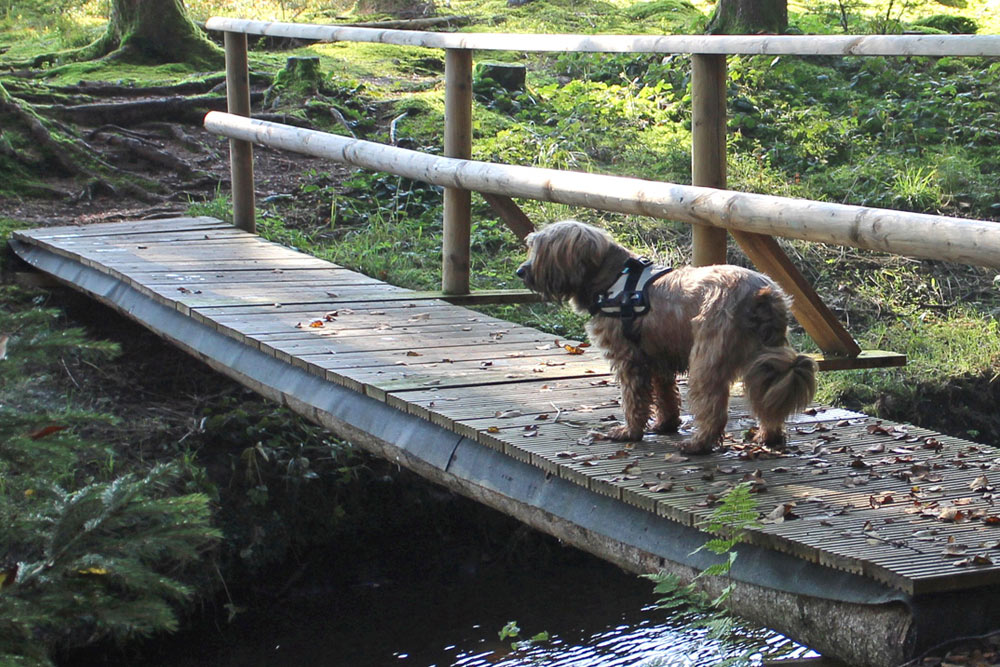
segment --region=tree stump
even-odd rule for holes
[[[480,82],[489,79],[508,92],[517,92],[525,90],[526,68],[523,64],[481,62],[476,64],[474,71],[474,80]]]
[[[319,56],[289,56],[286,61],[285,67],[276,76],[272,85],[266,92],[264,106],[271,108],[278,106],[280,101],[302,101],[319,93],[323,86],[323,75],[321,71]]]

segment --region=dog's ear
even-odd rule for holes
[[[611,236],[604,230],[575,221],[565,221],[555,223],[531,234],[526,238],[529,248],[533,288],[553,298],[562,299],[588,294],[602,283],[604,272],[609,271],[612,276],[617,274],[628,253],[614,242]],[[612,270],[607,267],[617,264]]]

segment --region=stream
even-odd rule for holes
[[[708,639],[706,630],[675,614],[656,608],[653,583],[576,550],[555,544],[555,553],[540,558],[536,565],[507,558],[483,563],[480,553],[465,547],[456,549],[449,538],[431,539],[426,535],[405,537],[374,549],[344,549],[316,558],[286,592],[253,611],[241,611],[228,625],[223,612],[155,648],[155,654],[142,657],[142,664],[156,666],[274,666],[525,667],[530,666],[601,667],[710,666],[735,658],[734,665],[759,665],[764,657],[804,657],[816,654],[769,630],[740,628],[737,641]],[[499,631],[513,620],[521,630],[518,640],[545,632],[549,639],[512,650],[513,639],[499,640]]]

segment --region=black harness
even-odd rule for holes
[[[615,283],[604,294],[599,294],[589,307],[591,315],[620,318],[623,322],[624,335],[629,340],[638,344],[639,332],[635,325],[637,318],[646,314],[650,309],[648,294],[649,286],[660,277],[672,271],[672,267],[664,267],[653,264],[651,260],[643,257],[637,258],[632,257],[626,261]]]

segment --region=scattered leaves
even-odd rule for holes
[[[62,425],[50,425],[30,434],[28,437],[33,440],[38,440],[68,428],[68,426]]]

